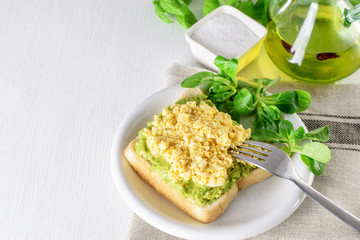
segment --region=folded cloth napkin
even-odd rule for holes
[[[300,89],[308,91],[312,97],[312,101],[308,110],[299,114],[309,131],[328,124],[331,136],[327,143],[332,153],[332,159],[328,164],[323,174],[314,178],[313,187],[333,201],[341,206],[356,216],[360,217],[360,84],[312,85],[296,82],[278,83],[270,89],[272,93],[289,90]],[[286,220],[274,228],[250,239],[354,239],[360,239],[360,233],[350,227],[335,217],[325,209],[307,197],[297,210]],[[171,239],[180,239],[163,232],[151,226],[136,215],[134,215],[130,223],[127,238],[132,240]],[[197,68],[188,67],[177,64],[168,65],[165,76],[164,87],[168,87],[179,83],[185,78],[201,70]]]

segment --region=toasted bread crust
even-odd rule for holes
[[[153,187],[163,196],[169,200],[189,215],[200,222],[207,223],[214,221],[224,212],[230,203],[237,195],[239,183],[235,184],[231,189],[213,203],[204,206],[200,206],[195,203],[193,199],[184,197],[181,194],[166,183],[152,170],[150,162],[141,157],[136,154],[135,149],[136,138],[128,145],[124,152],[125,156],[133,168],[143,180]],[[255,183],[263,180],[270,176],[266,171],[255,171],[256,169],[250,173],[248,177],[239,180],[238,182],[244,182],[240,185],[242,190],[243,189]]]
[[[237,185],[239,190],[242,190],[256,183],[263,181],[273,175],[270,174],[270,173],[262,169],[259,168],[253,169],[247,177],[244,177],[237,181]]]

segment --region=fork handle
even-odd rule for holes
[[[308,184],[298,177],[297,179],[293,178],[292,181],[301,189],[312,199],[327,209],[336,216],[357,230],[360,231],[360,219],[356,217],[339,206],[320,193]]]

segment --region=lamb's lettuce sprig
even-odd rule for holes
[[[296,152],[300,153],[302,161],[306,164],[315,175],[320,175],[324,171],[326,164],[331,158],[331,153],[328,147],[320,142],[324,142],[328,141],[329,137],[329,130],[327,125],[323,127],[306,133],[304,128],[300,126],[298,129],[294,130],[293,124],[287,120],[283,120],[279,122],[278,132],[268,129],[263,129],[252,133],[251,138],[258,141],[264,141],[281,143],[284,145],[281,149],[289,155],[291,155]],[[301,144],[306,140],[311,140],[314,142],[309,142],[305,144]]]
[[[273,79],[262,78],[258,79],[254,79],[255,84],[253,85],[243,81],[237,81],[236,76],[238,69],[238,60],[234,58],[229,60],[221,56],[215,58],[214,64],[220,69],[218,74],[210,72],[200,72],[189,77],[182,82],[181,86],[185,88],[192,88],[200,86],[214,103],[220,111],[227,112],[232,116],[234,120],[239,122],[241,117],[255,112],[255,119],[252,128],[253,131],[264,129],[270,129],[276,131],[278,127],[276,123],[281,117],[280,112],[291,114],[306,110],[310,104],[311,97],[308,92],[300,90],[288,91],[271,95],[266,95],[266,90],[280,81],[280,77]]]
[[[210,72],[199,72],[185,79],[181,84],[182,87],[189,88],[200,87],[219,110],[230,114],[232,119],[240,123],[241,118],[250,114],[254,115],[254,120],[252,124],[252,133],[251,138],[254,140],[280,143],[284,146],[282,148],[289,156],[296,152],[300,153],[303,161],[315,175],[319,175],[324,171],[326,163],[330,160],[331,156],[329,148],[325,145],[318,142],[326,142],[329,138],[329,130],[327,126],[306,133],[304,128],[300,127],[295,131],[291,122],[287,120],[283,120],[281,113],[290,114],[302,112],[308,108],[312,99],[308,92],[301,90],[287,91],[274,94],[268,94],[266,90],[275,85],[280,81],[280,76],[273,79],[263,78],[254,79],[253,84],[243,81],[237,80],[236,76],[238,68],[238,63],[237,59],[227,59],[218,55],[213,63],[220,69],[217,74]],[[304,141],[317,141],[304,144]]]

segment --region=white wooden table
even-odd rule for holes
[[[184,38],[185,30],[178,25],[168,25],[160,21],[154,13],[152,2],[140,0],[0,0],[0,210],[0,239],[124,239],[131,212],[118,193],[113,182],[109,166],[112,137],[123,118],[138,101],[160,89],[166,64],[175,62],[187,65],[197,65]],[[191,6],[201,6],[204,1],[195,1]],[[202,8],[196,7],[198,16]]]
[[[160,21],[154,13],[152,2],[140,0],[1,0],[0,5],[0,209],[0,239],[124,239],[131,211],[121,198],[114,185],[109,166],[112,137],[123,118],[138,101],[160,89],[165,69],[168,63],[176,62],[188,65],[196,65],[184,36],[185,30],[178,25],[168,25]]]

